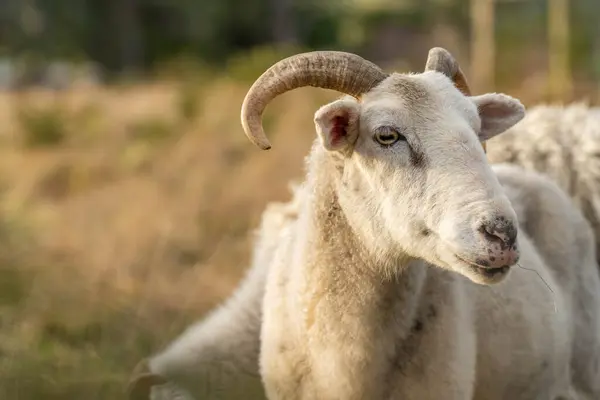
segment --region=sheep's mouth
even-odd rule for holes
[[[507,273],[510,267],[508,266],[504,266],[495,268],[476,266],[471,265],[470,267],[472,271],[473,271],[488,278],[494,278],[498,276],[503,275]]]
[[[506,265],[501,267],[489,267],[483,266],[473,262],[467,260],[459,255],[455,254],[456,258],[463,263],[473,272],[479,275],[483,275],[487,278],[496,278],[507,273],[511,266]]]

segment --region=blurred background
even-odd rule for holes
[[[598,0],[231,0],[0,0],[0,399],[122,399],[125,382],[135,364],[176,338],[184,328],[228,296],[248,266],[254,229],[267,202],[289,200],[288,181],[302,178],[303,160],[315,135],[312,119],[315,109],[338,96],[334,92],[311,88],[299,89],[277,98],[266,111],[263,121],[274,149],[261,152],[244,137],[239,120],[240,105],[250,85],[269,65],[295,52],[319,49],[353,51],[389,70],[422,72],[429,47],[444,46],[457,57],[475,92],[502,91],[518,97],[529,107],[542,102],[585,101],[595,105],[600,99],[600,4]]]

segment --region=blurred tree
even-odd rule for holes
[[[272,11],[272,37],[274,42],[280,44],[296,44],[298,40],[295,26],[295,22],[293,12],[293,7],[294,5],[293,0],[270,0],[270,4]]]
[[[139,0],[103,0],[110,2],[111,18],[115,22],[116,28],[118,59],[123,71],[128,74],[138,74],[143,67],[143,56],[144,52],[143,43],[143,35],[141,17],[139,10]]]
[[[0,53],[20,60],[28,67],[18,68],[34,79],[41,65],[53,60],[93,60],[100,64],[110,76],[149,71],[164,61],[178,57],[197,58],[215,66],[224,66],[231,57],[257,46],[295,44],[302,48],[335,48],[360,53],[377,61],[394,62],[401,57],[403,66],[419,68],[426,48],[432,45],[445,46],[463,61],[467,52],[471,62],[464,65],[476,91],[493,90],[496,82],[517,84],[524,76],[544,74],[538,65],[549,54],[549,86],[553,96],[568,96],[572,91],[571,78],[600,80],[600,24],[596,21],[600,11],[600,0],[431,0],[231,0],[0,0]],[[569,25],[569,19],[578,20],[577,24]]]

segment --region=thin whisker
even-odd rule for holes
[[[539,273],[537,270],[529,268],[524,267],[517,263],[516,265],[520,268],[525,269],[523,270],[531,271],[537,274],[537,275],[542,281],[550,291],[552,294],[553,304],[555,313],[557,313],[556,303],[555,299],[555,295],[554,292],[550,286]]]

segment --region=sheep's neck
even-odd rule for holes
[[[372,319],[374,312],[382,317],[376,324],[385,323],[385,318],[407,317],[403,319],[409,322],[419,299],[422,285],[425,279],[426,269],[419,261],[397,262],[395,274],[390,273],[390,263],[378,260],[363,245],[348,224],[344,214],[332,194],[330,198],[322,199],[323,203],[312,207],[311,229],[306,230],[312,233],[306,243],[307,247],[304,252],[307,256],[303,270],[304,277],[309,281],[307,288],[316,302],[315,307],[326,307],[339,316],[348,317],[348,312],[357,311],[352,316],[352,320]],[[314,309],[309,318],[309,326],[318,320]]]
[[[306,211],[310,216],[307,221],[309,234],[302,250],[305,256],[300,279],[305,285],[300,291],[304,318],[303,329],[307,339],[312,378],[318,381],[324,377],[331,377],[332,371],[337,380],[334,389],[330,379],[316,384],[324,391],[331,390],[332,395],[343,393],[343,387],[353,387],[351,399],[361,392],[368,397],[386,390],[386,384],[381,385],[381,377],[393,370],[399,360],[389,350],[402,345],[403,341],[410,336],[422,308],[421,297],[427,269],[415,261],[397,266],[397,274],[383,273],[390,265],[381,265],[362,244],[351,228],[331,186],[324,182],[319,182],[319,191]],[[319,394],[326,398],[325,393]]]

